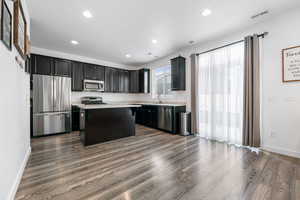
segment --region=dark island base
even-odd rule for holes
[[[91,109],[85,110],[85,124],[83,130],[81,130],[81,140],[84,145],[87,146],[109,141],[122,138],[131,136],[135,136],[135,121],[132,112],[131,108],[109,108],[105,109]]]

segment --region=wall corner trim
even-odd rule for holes
[[[11,189],[10,193],[7,199],[8,200],[14,200],[20,183],[25,169],[31,153],[31,148],[29,145],[29,148],[28,148],[22,163],[17,174],[17,176],[14,183],[12,188]]]
[[[277,153],[283,155],[289,156],[291,157],[300,158],[300,152],[293,151],[281,148],[279,148],[268,146],[263,146],[262,149],[267,151]]]

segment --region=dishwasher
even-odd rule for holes
[[[158,111],[158,127],[159,129],[171,132],[173,132],[173,108],[171,107],[159,106]]]

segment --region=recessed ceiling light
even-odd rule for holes
[[[211,15],[212,11],[210,9],[206,9],[202,11],[202,15],[206,17],[207,16]]]
[[[92,13],[88,10],[86,10],[83,12],[83,16],[87,18],[92,18],[93,17]]]
[[[78,45],[80,43],[78,41],[72,40],[71,39],[71,43],[74,45]]]
[[[127,57],[125,58],[129,58],[133,57],[129,54],[124,55]]]
[[[153,44],[157,44],[158,41],[155,39],[153,39],[152,42]]]

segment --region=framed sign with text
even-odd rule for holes
[[[283,73],[282,76],[283,82],[287,82],[300,81],[300,46],[295,46],[297,47],[293,47],[285,49],[282,50],[282,69]]]

